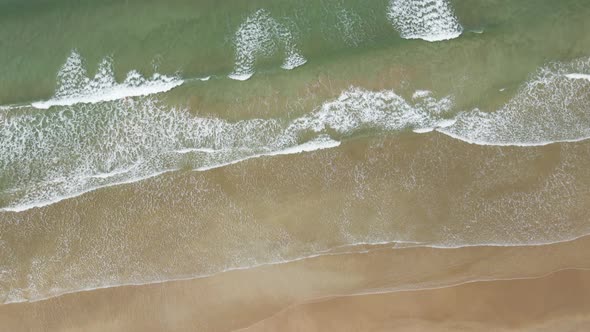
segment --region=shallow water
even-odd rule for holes
[[[551,1],[401,1],[271,1],[221,2],[217,1],[121,2],[63,1],[44,3],[33,1],[5,1],[0,4],[0,231],[0,301],[9,302],[32,300],[82,289],[201,276],[226,270],[293,260],[359,244],[391,243],[446,247],[478,245],[526,245],[563,241],[589,234],[586,212],[590,174],[585,166],[589,158],[590,116],[590,37],[586,32],[590,8],[583,0]]]

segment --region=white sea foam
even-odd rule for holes
[[[258,57],[267,57],[271,56],[280,50],[284,51],[285,57],[281,68],[290,70],[305,64],[307,60],[302,56],[297,48],[294,36],[290,30],[283,24],[272,17],[268,11],[260,9],[246,19],[244,23],[239,27],[235,34],[234,40],[235,52],[235,67],[233,72],[228,75],[229,78],[242,81],[249,79],[255,73],[255,62]]]
[[[435,127],[451,109],[453,104],[451,98],[436,99],[429,96],[422,97],[414,103],[409,102],[391,90],[373,91],[353,87],[341,93],[337,99],[325,103],[316,111],[293,121],[287,128],[285,138],[294,137],[293,133],[309,131],[320,133],[330,129],[342,135],[350,135],[355,132],[367,129],[390,131],[427,127]]]
[[[274,156],[281,155],[298,154],[300,153],[326,149],[340,146],[341,143],[330,138],[326,135],[322,135],[317,138],[309,142],[304,143],[299,145],[268,153],[264,154],[261,154],[261,156]]]
[[[506,144],[513,141],[522,144],[538,144],[553,139],[558,131],[579,130],[571,123],[579,121],[579,128],[590,128],[587,121],[590,81],[568,78],[566,73],[587,72],[590,60],[583,59],[566,64],[553,64],[540,69],[515,95],[505,106],[487,116],[481,124],[481,111],[464,112],[455,117],[449,116],[453,108],[452,97],[438,98],[435,93],[418,89],[410,98],[404,98],[391,90],[373,91],[352,87],[309,113],[289,121],[281,119],[258,119],[230,122],[220,119],[195,117],[185,110],[170,108],[151,98],[139,98],[133,103],[117,101],[52,108],[44,112],[11,109],[0,115],[0,165],[8,186],[0,195],[0,199],[9,205],[3,211],[20,211],[53,203],[97,188],[136,181],[189,165],[196,170],[202,171],[258,157],[298,153],[337,147],[340,139],[366,129],[371,131],[438,130],[463,140],[486,144]],[[45,290],[40,277],[26,282],[26,286],[4,295],[8,302],[35,300],[75,290],[96,288],[132,283],[143,284],[171,277],[138,272],[145,279],[110,279],[104,275],[96,276],[93,269],[87,279],[77,279],[82,287],[72,288],[71,284],[56,283],[53,289]],[[185,277],[195,277],[228,269],[247,268],[263,263],[284,262],[294,257],[278,256],[238,258],[220,267],[207,265],[208,269]],[[516,237],[510,242],[494,242],[494,237],[478,243],[502,246],[545,243],[564,239],[547,237],[541,239]],[[34,261],[28,276],[39,276],[49,269]],[[389,242],[386,238],[379,238],[372,242],[370,238],[351,239],[347,244]],[[461,246],[462,242],[436,242],[428,246],[447,248]],[[329,253],[312,247],[300,255]],[[560,180],[547,182],[552,186],[563,188],[564,182]],[[539,197],[536,192],[522,201],[528,202]],[[510,196],[510,208],[521,198]],[[486,205],[485,211],[495,211],[494,206]],[[561,197],[562,191],[556,190],[555,195]],[[185,276],[171,273],[174,278]],[[568,136],[576,140],[583,136]],[[505,206],[498,202],[497,210]],[[565,112],[557,116],[551,112]],[[554,119],[568,119],[562,123]],[[544,118],[535,121],[536,115]],[[481,206],[475,203],[478,212]]]
[[[417,133],[437,131],[470,143],[496,145],[541,145],[549,143],[582,140],[590,137],[590,80],[567,77],[571,73],[590,71],[590,57],[564,64],[558,63],[543,67],[500,109],[488,113],[476,109],[455,114],[451,97],[438,98],[430,91],[417,90],[408,101],[391,90],[373,91],[352,87],[311,112],[289,121],[278,119],[255,119],[231,122],[220,119],[195,117],[185,110],[166,107],[152,98],[138,98],[136,102],[116,101],[53,108],[44,112],[30,112],[20,109],[11,109],[3,112],[0,122],[0,169],[8,182],[0,196],[6,204],[2,210],[18,211],[32,207],[45,205],[101,187],[135,181],[189,165],[192,169],[203,170],[230,164],[255,157],[306,151],[336,146],[341,139],[363,131],[398,131],[411,130]]]
[[[516,145],[520,146],[541,145],[557,142],[577,141],[590,138],[590,81],[584,74],[570,74],[574,72],[590,72],[590,58],[585,58],[566,63],[554,63],[539,69],[517,92],[514,97],[498,110],[487,112],[477,109],[468,112],[464,112],[457,116],[457,122],[452,126],[438,130],[453,137],[472,143],[490,145]]]
[[[123,100],[52,108],[45,112],[8,111],[0,124],[0,166],[10,180],[9,186],[1,195],[10,203],[1,210],[18,211],[48,204],[98,188],[142,179],[176,169],[182,165],[190,165],[195,169],[208,169],[259,156],[296,153],[337,146],[339,139],[326,136],[329,131],[344,137],[363,129],[386,130],[399,130],[428,127],[438,127],[453,103],[447,98],[438,100],[428,95],[410,104],[392,91],[369,91],[357,88],[350,88],[342,93],[340,97],[324,104],[319,108],[288,123],[277,119],[257,119],[229,122],[220,119],[192,117],[186,110],[168,108],[150,98],[141,98],[132,103]],[[309,133],[315,133],[310,139],[302,140]]]
[[[90,176],[90,177],[99,178],[107,178],[123,174],[130,172],[133,170],[133,166],[128,168],[116,170],[106,173],[95,174]]]
[[[7,105],[1,105],[0,107],[0,111],[1,111],[15,110],[20,109],[28,108],[31,106],[28,104],[11,104]],[[2,113],[0,112],[0,117]]]
[[[57,77],[57,87],[54,97],[46,101],[35,102],[31,104],[34,108],[46,109],[52,106],[66,106],[81,103],[93,103],[116,100],[131,97],[144,96],[168,91],[182,84],[183,80],[178,77],[162,75],[155,72],[151,78],[145,78],[138,72],[134,70],[129,72],[125,80],[121,83],[116,83],[113,68],[113,61],[111,57],[105,57],[100,63],[96,75],[91,80],[88,76],[84,60],[77,51],[73,50],[59,71]]]
[[[280,129],[273,120],[254,120],[231,123],[217,119],[193,118],[184,110],[167,109],[149,98],[130,103],[122,100],[111,102],[60,107],[43,112],[8,112],[0,125],[0,168],[10,180],[8,189],[17,188],[15,192],[4,192],[0,194],[10,202],[3,210],[18,211],[28,208],[45,205],[101,187],[138,180],[177,168],[187,154],[182,149],[196,148],[204,151],[206,155],[187,159],[188,163],[196,166],[216,164],[267,150]],[[117,170],[129,170],[124,173]]]
[[[254,72],[253,71],[250,73],[245,73],[239,74],[235,72],[232,73],[228,75],[228,78],[239,81],[245,81],[249,79],[253,76]]]
[[[432,42],[452,39],[456,38],[462,34],[463,28],[459,22],[448,0],[391,0],[388,9],[387,15],[394,28],[399,32],[401,37],[405,39],[421,39]]]
[[[294,52],[296,53],[292,53],[288,54],[283,63],[280,67],[286,70],[291,70],[300,66],[304,65],[307,61],[305,58],[298,53]]]
[[[564,75],[568,78],[573,79],[578,79],[589,80],[590,82],[590,76],[589,74],[571,73],[572,74],[568,74]]]
[[[444,128],[452,126],[456,121],[456,119],[443,119],[435,123],[435,126],[431,127],[429,127],[417,128],[413,129],[413,132],[418,133],[426,133],[431,132],[439,128]]]
[[[340,146],[341,142],[334,140],[330,138],[326,135],[322,135],[317,138],[311,141],[295,146],[276,151],[267,152],[253,155],[240,159],[234,160],[220,164],[213,165],[200,167],[195,169],[197,171],[205,171],[234,164],[245,161],[251,159],[263,157],[268,156],[273,156],[295,154],[320,150],[332,148]]]
[[[412,97],[414,99],[423,98],[429,96],[431,93],[431,91],[425,90],[418,90],[416,91],[415,91]]]

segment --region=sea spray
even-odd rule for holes
[[[134,181],[186,166],[196,169],[206,169],[259,155],[271,155],[281,151],[295,151],[297,146],[310,143],[329,134],[337,135],[331,140],[337,140],[363,130],[398,131],[408,129],[437,127],[446,121],[445,117],[452,106],[452,100],[448,98],[436,99],[429,95],[408,102],[392,91],[372,91],[351,87],[334,100],[325,103],[314,111],[289,121],[277,119],[253,119],[231,122],[222,119],[194,117],[185,109],[171,108],[150,97],[53,108],[43,112],[12,110],[6,113],[0,127],[0,166],[10,180],[8,187],[0,195],[6,205],[3,210],[21,211],[32,207],[45,205],[101,187]]]

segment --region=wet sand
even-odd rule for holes
[[[296,306],[241,331],[245,332],[264,331],[483,331],[487,330],[500,331],[587,331],[590,327],[590,271],[566,270],[536,279],[477,282],[439,289],[392,293],[373,295],[342,297],[320,302]]]
[[[588,208],[590,204],[590,140],[530,147],[472,145],[465,142],[524,144],[587,138],[588,118],[575,116],[586,111],[589,88],[567,75],[588,73],[590,34],[584,33],[589,9],[583,0],[524,2],[495,0],[484,3],[453,2],[464,31],[460,38],[442,43],[402,40],[383,12],[390,0],[293,2],[262,0],[250,3],[203,1],[149,4],[139,1],[79,6],[59,0],[41,7],[31,3],[0,5],[2,19],[0,62],[0,104],[48,99],[64,82],[54,76],[74,47],[87,62],[74,68],[85,87],[104,56],[113,56],[113,74],[101,77],[123,83],[127,72],[178,74],[188,81],[181,88],[152,97],[166,106],[150,114],[132,101],[130,116],[115,117],[116,102],[44,111],[26,108],[7,115],[20,128],[5,131],[10,143],[0,154],[9,158],[10,171],[0,173],[0,208],[10,204],[34,185],[64,198],[92,179],[108,179],[115,173],[124,174],[134,166],[176,170],[136,182],[106,187],[23,212],[0,211],[0,332],[41,331],[231,331],[511,330],[590,331],[590,280]],[[341,143],[337,148],[294,155],[258,158],[202,172],[193,171],[209,153],[178,159],[148,152],[190,147],[270,147],[273,133],[221,129],[211,137],[192,136],[194,118],[207,117],[235,122],[253,119],[276,120],[279,128],[347,94],[354,86],[375,91],[390,90],[413,106],[447,97],[454,107],[435,107],[437,120],[462,118],[459,114],[480,109],[507,117],[490,118],[490,128],[465,120],[476,126],[461,141],[436,132],[414,134],[411,129],[430,130],[434,120],[388,128],[363,120],[346,131],[339,122],[320,131]],[[226,78],[239,65],[243,43],[236,33],[254,11],[264,7],[271,15],[261,23],[263,27],[277,19],[309,62],[293,72],[280,69],[284,53],[269,48],[255,59],[255,75],[246,83]],[[545,80],[540,91],[525,89],[551,60],[565,65],[555,84]],[[171,106],[190,109],[180,121],[146,121],[172,113]],[[135,135],[165,126],[171,124],[170,142],[157,135]],[[308,132],[297,132],[297,142],[306,142],[318,133],[306,126]],[[351,104],[345,119],[355,123],[357,104]],[[581,56],[585,65],[566,64]],[[504,105],[513,105],[515,114],[503,112]],[[61,179],[74,170],[81,172],[71,179]],[[76,83],[65,90],[76,96]],[[352,46],[350,30],[359,33]],[[268,38],[254,31],[253,40]],[[87,159],[89,169],[76,168]],[[212,75],[207,83],[196,78]],[[40,120],[30,121],[26,111]]]
[[[371,137],[346,141],[338,148],[293,155],[254,159],[206,172],[178,171],[135,183],[101,189],[45,207],[17,213],[0,213],[0,244],[4,254],[0,301],[9,302],[43,298],[70,291],[126,284],[138,284],[214,274],[225,270],[296,259],[332,250],[349,250],[348,246],[365,243],[373,244],[412,241],[444,247],[491,244],[535,244],[567,240],[589,233],[587,220],[590,174],[584,165],[590,154],[590,143],[585,142],[525,148],[475,146],[435,133],[422,135],[399,135],[380,138]],[[445,273],[447,265],[426,272]],[[494,271],[515,272],[517,266]],[[421,270],[406,268],[415,277]]]
[[[0,331],[228,331],[252,326],[253,330],[334,330],[371,330],[388,329],[398,325],[408,330],[449,330],[491,327],[511,328],[566,323],[575,331],[576,319],[586,319],[590,311],[590,272],[562,272],[548,276],[552,272],[568,269],[590,269],[586,254],[590,248],[590,236],[573,241],[543,246],[503,247],[467,247],[454,249],[373,247],[365,253],[320,256],[295,262],[220,273],[211,277],[138,286],[117,287],[73,293],[37,302],[0,305]],[[391,294],[337,299],[296,307],[292,306],[342,295],[363,294],[375,292],[395,292]],[[472,281],[540,277],[531,280],[482,282],[435,290],[404,292],[398,291],[426,289],[462,284]],[[252,325],[289,307],[293,308],[259,325]]]

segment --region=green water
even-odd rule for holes
[[[157,73],[186,79],[182,86],[149,98],[136,98],[137,104],[115,101],[38,109],[29,107],[4,112],[7,120],[0,137],[4,142],[0,178],[0,208],[16,200],[34,202],[47,191],[55,191],[50,197],[65,197],[106,185],[180,168],[208,167],[311,141],[319,134],[340,140],[390,131],[402,131],[434,126],[478,109],[487,112],[508,108],[493,119],[480,119],[478,114],[460,121],[449,134],[488,144],[534,144],[581,139],[588,135],[590,119],[586,115],[588,85],[563,78],[565,68],[556,71],[546,90],[525,90],[541,68],[557,61],[584,75],[590,62],[567,66],[573,60],[590,56],[590,38],[587,24],[590,8],[585,1],[450,1],[448,15],[454,16],[464,31],[458,38],[434,42],[401,38],[402,32],[391,24],[389,1],[320,1],[169,1],[110,1],[12,1],[0,3],[0,105],[21,104],[50,99],[58,88],[74,79],[56,77],[70,54],[80,55],[88,77],[93,77],[103,57],[111,58],[115,81],[123,82],[128,72],[138,70],[145,78]],[[353,103],[328,106],[343,111],[337,123],[329,117],[318,118],[311,112],[357,88],[367,90]],[[246,81],[234,81],[227,76],[242,67],[240,48],[262,43],[251,63],[252,77]],[[232,150],[215,156],[168,155],[187,148]],[[289,48],[308,62],[290,71],[280,68]],[[131,167],[142,168],[128,178],[103,182],[95,177],[105,173],[127,171]],[[400,113],[393,118],[377,120],[373,115],[360,115],[362,122],[351,124],[365,109]],[[202,137],[197,134],[211,130],[198,124],[203,117],[216,120],[221,127]],[[399,97],[414,110],[405,110],[394,102],[388,111],[379,106],[384,97],[390,102]],[[415,100],[416,91],[430,91],[432,100]],[[238,32],[252,27],[260,38],[248,33],[243,41]],[[367,96],[378,91],[394,91],[395,97],[373,94],[367,105]],[[56,180],[62,184],[63,189],[51,189]],[[416,110],[430,114],[407,115]],[[69,188],[71,181],[82,182]]]
[[[274,86],[275,79],[280,84],[296,84],[320,73],[354,78],[360,76],[371,77],[384,63],[410,66],[419,72],[421,80],[410,82],[418,86],[425,82],[438,89],[458,82],[466,75],[464,98],[474,101],[484,99],[495,86],[515,86],[537,67],[547,61],[564,59],[587,55],[590,44],[587,19],[590,9],[584,0],[544,1],[452,1],[456,14],[466,31],[462,37],[449,43],[436,44],[401,39],[386,18],[388,1],[323,1],[59,1],[2,1],[0,9],[0,105],[49,98],[55,89],[55,74],[72,49],[77,49],[86,59],[91,74],[100,60],[107,54],[115,58],[115,72],[119,81],[132,68],[150,75],[155,65],[162,74],[180,72],[183,77],[224,76],[232,71],[234,60],[232,40],[235,31],[248,15],[261,7],[292,29],[301,52],[310,62],[298,70],[306,72],[297,75],[278,69],[279,56],[259,60],[258,73],[249,84],[238,85],[228,81],[213,87],[214,93],[204,87],[188,93],[224,101],[240,94],[247,95],[266,86]],[[349,29],[359,35],[354,46],[344,37],[338,14],[343,10],[353,13],[359,20]],[[473,34],[468,30],[483,30],[483,34]]]

